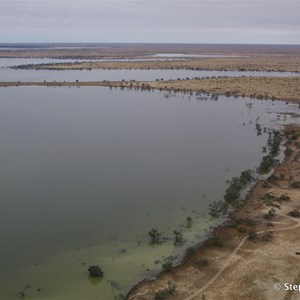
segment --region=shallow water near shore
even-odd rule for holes
[[[131,286],[143,278],[153,276],[169,258],[178,263],[185,249],[204,238],[213,222],[208,216],[208,206],[212,201],[221,199],[227,186],[226,181],[246,169],[258,166],[262,155],[262,147],[266,145],[269,129],[275,129],[294,120],[292,116],[279,114],[296,112],[298,106],[291,103],[220,97],[216,100],[206,95],[197,96],[178,93],[123,90],[96,87],[78,88],[68,88],[19,87],[1,89],[0,110],[1,164],[0,177],[1,193],[0,228],[1,242],[0,299],[15,299],[19,291],[24,291],[27,299],[111,299],[121,293],[125,294]],[[164,243],[156,247],[149,246],[148,231],[154,227],[163,233]],[[102,281],[91,281],[88,277],[87,267],[95,264],[101,266],[105,275]],[[181,230],[184,235],[184,246],[177,248],[173,244],[173,230]],[[186,219],[189,215],[194,222],[191,228],[186,228]],[[256,126],[257,122],[265,129],[261,135],[257,135]]]

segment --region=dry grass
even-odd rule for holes
[[[214,78],[194,80],[155,81],[135,82],[117,82],[113,81],[97,82],[19,82],[0,82],[0,87],[19,86],[103,86],[110,87],[135,88],[181,91],[214,93],[223,95],[240,96],[246,96],[261,99],[279,99],[300,102],[300,77],[242,77],[238,78]]]
[[[194,80],[184,80],[153,82],[134,83],[135,86],[143,84],[149,88],[158,89],[165,89],[182,91],[203,92],[214,93],[231,96],[247,96],[262,99],[278,99],[300,101],[300,77],[279,78],[271,77],[241,77],[237,78],[214,78]]]

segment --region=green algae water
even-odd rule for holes
[[[15,87],[0,89],[0,234],[1,238],[0,257],[0,299],[11,300],[25,294],[26,299],[45,299],[66,300],[99,299],[108,300],[127,292],[140,279],[153,277],[166,261],[178,262],[186,249],[200,241],[208,234],[210,226],[216,223],[208,217],[208,204],[221,199],[227,186],[226,181],[248,168],[253,169],[258,166],[263,155],[262,148],[267,143],[268,131],[293,121],[293,116],[281,114],[294,112],[298,109],[296,105],[283,102],[261,101],[220,97],[216,100],[207,95],[194,95],[101,88],[67,88]],[[155,227],[162,233],[163,243],[155,247],[149,245],[148,231]],[[103,280],[90,280],[87,269],[91,265],[99,265],[105,274]],[[173,230],[182,231],[184,243],[181,248],[173,245]],[[192,227],[187,229],[186,222],[187,216],[193,219]],[[264,130],[261,135],[257,135],[256,126],[258,122]]]

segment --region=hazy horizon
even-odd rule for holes
[[[80,41],[68,42],[58,42],[54,41],[40,42],[25,42],[13,41],[11,42],[0,42],[0,47],[10,46],[14,45],[15,46],[29,45],[27,46],[39,46],[37,45],[44,46],[67,45],[82,46],[86,46],[115,45],[195,45],[195,46],[199,45],[215,46],[213,45],[226,46],[282,46],[300,46],[300,43],[289,44],[267,43],[217,43],[219,42],[211,43],[198,43],[176,42],[177,43],[168,42],[162,43],[164,42],[117,42],[119,41],[113,42],[102,42],[92,41],[84,42]]]

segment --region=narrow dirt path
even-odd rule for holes
[[[183,300],[191,300],[203,293],[206,289],[216,281],[230,263],[236,254],[243,245],[247,239],[248,239],[249,235],[246,235],[241,241],[238,245],[233,252],[225,262],[219,271],[201,288],[188,297]],[[277,216],[278,215],[291,219],[295,222],[297,222],[297,224],[290,227],[284,228],[280,228],[276,229],[268,230],[268,232],[276,232],[281,231],[292,230],[297,228],[300,227],[300,220],[298,220],[294,218],[287,215],[283,215],[283,214],[277,212]],[[264,229],[263,231],[256,232],[257,235],[264,233],[265,233]]]

